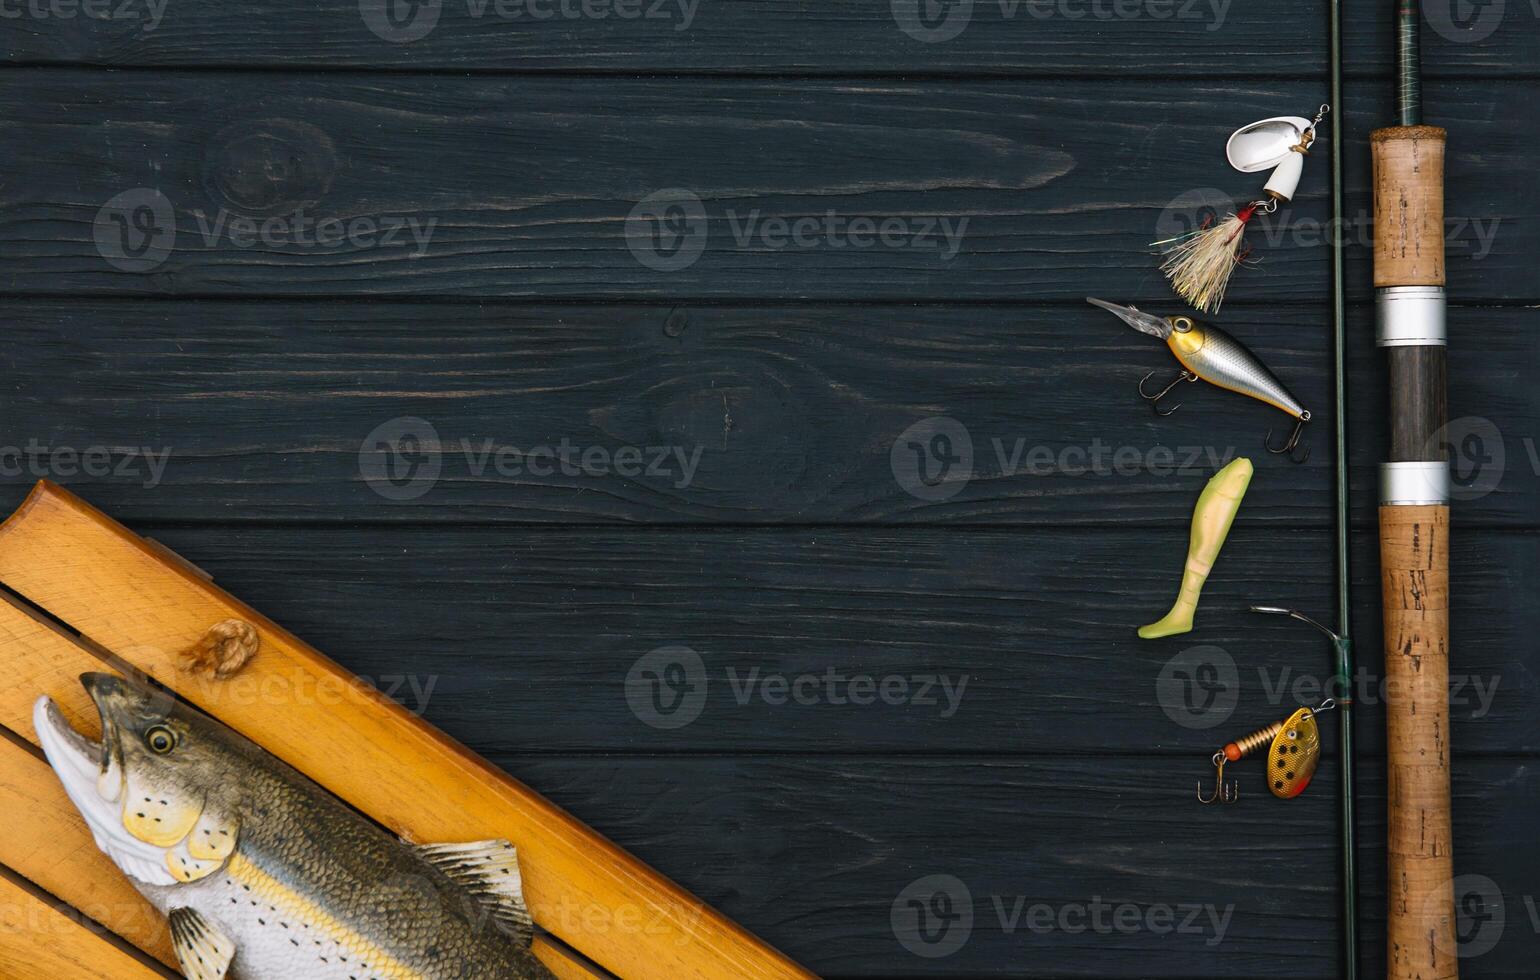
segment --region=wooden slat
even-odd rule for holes
[[[360,682],[296,638],[65,491],[42,483],[21,510],[0,527],[0,580],[126,660],[159,679],[397,832],[424,841],[503,837],[517,842],[526,861],[526,894],[538,923],[605,968],[625,977],[712,978],[728,974],[745,978],[807,976],[806,972],[565,813]],[[241,675],[229,682],[199,681],[177,671],[175,655],[213,623],[234,616],[253,622],[263,637],[261,654]]]
[[[0,834],[0,862],[170,967],[177,966],[164,917],[146,901],[95,844],[91,834],[46,763],[8,739],[0,738],[0,813],[4,813],[4,832]],[[17,659],[15,651],[9,650],[5,663],[8,673]],[[7,716],[5,726],[19,731]],[[8,685],[6,701],[13,701]]]
[[[1147,725],[1161,753],[1133,756],[1094,751],[995,758],[961,754],[904,759],[859,754],[730,756],[545,758],[536,754],[493,758],[555,799],[589,815],[657,865],[689,867],[691,885],[741,920],[754,923],[822,975],[846,977],[1061,978],[1338,980],[1336,765],[1330,750],[1308,791],[1293,801],[1276,800],[1262,787],[1261,762],[1249,758],[1226,772],[1240,782],[1241,801],[1232,807],[1200,807],[1192,797],[1215,741],[1243,734],[1180,730],[1161,717]],[[1533,815],[1540,806],[1540,768],[1530,756],[1489,760],[1457,755],[1455,782],[1457,873],[1489,876],[1505,895],[1507,924],[1500,946],[1470,964],[1472,980],[1533,978],[1540,945],[1526,900],[1540,879],[1540,848],[1534,847]],[[1233,912],[1221,944],[1209,932],[1157,935],[1146,929],[1004,928],[996,896],[1008,915],[1020,897],[1054,908],[1093,900],[1154,906],[1207,905]],[[896,941],[889,923],[894,899],[909,882],[932,873],[950,873],[968,884],[974,900],[974,930],[966,947],[940,962],[915,956]],[[1360,875],[1364,934],[1382,936],[1386,874],[1384,770],[1367,754],[1359,759]],[[1365,977],[1383,976],[1383,943],[1366,943]],[[1335,749],[1335,720],[1323,726],[1328,750]]]
[[[9,431],[34,436],[44,449],[22,459],[26,438],[0,439],[0,480],[17,503],[38,476],[61,480],[122,521],[454,523],[960,523],[1005,526],[1185,526],[1200,482],[1226,453],[1254,454],[1258,467],[1242,518],[1288,528],[1330,527],[1331,495],[1323,491],[1332,427],[1324,305],[1226,305],[1221,323],[1253,348],[1318,416],[1305,435],[1317,455],[1303,468],[1262,456],[1262,435],[1288,419],[1266,406],[1205,385],[1187,388],[1180,413],[1157,420],[1132,391],[1144,372],[1175,366],[1165,348],[1090,306],[568,306],[488,304],[115,301],[76,299],[0,301],[11,381],[0,400]],[[1477,342],[1450,346],[1451,415],[1469,419],[1452,433],[1462,476],[1459,525],[1540,526],[1540,388],[1523,380],[1540,372],[1540,334],[1533,311],[1454,306],[1448,319]],[[935,414],[955,418],[972,433],[974,477],[947,500],[909,495],[895,480],[889,451],[906,427]],[[359,450],[374,429],[402,416],[425,419],[440,442],[440,466],[432,487],[409,500],[386,500],[361,476]],[[1350,334],[1354,494],[1361,526],[1372,528],[1378,463],[1386,443],[1382,357],[1368,329]],[[537,473],[493,465],[484,444],[530,449],[562,440],[612,455],[623,446],[675,446],[700,455],[688,481],[676,461],[667,473]],[[83,466],[78,456],[92,447],[116,449],[108,462]],[[1102,451],[1100,470],[1086,473],[1074,452]],[[1150,310],[1176,311],[1171,298],[1133,298]],[[57,400],[57,378],[73,378],[67,410]],[[1186,480],[1168,470],[1200,453]],[[1350,315],[1366,324],[1373,310],[1361,304]]]
[[[444,71],[749,72],[811,74],[1087,75],[1148,74],[1171,86],[1183,78],[1244,72],[1247,79],[1320,76],[1328,69],[1319,33],[1299,28],[1326,22],[1321,1],[1252,3],[1212,0],[1110,4],[1078,0],[1043,2],[982,0],[957,6],[969,14],[965,28],[942,43],[924,43],[900,30],[889,0],[643,0],[632,8],[649,16],[620,17],[624,4],[502,4],[470,0],[421,5],[438,16],[428,34],[406,43],[389,43],[367,29],[358,0],[264,0],[210,4],[168,4],[157,19],[146,2],[114,5],[124,13],[110,19],[82,16],[0,18],[0,42],[11,63],[288,68],[335,67]],[[1532,57],[1533,14],[1525,0],[1513,0],[1456,23],[1454,6],[1432,6],[1423,39],[1425,76],[1519,74]],[[1345,19],[1345,67],[1356,75],[1390,71],[1390,4],[1352,7]]]
[[[114,944],[88,927],[80,918],[47,902],[11,878],[9,873],[0,868],[0,977],[17,980],[24,978],[100,978],[104,980],[162,980],[175,974],[154,968]]]
[[[1234,661],[1235,723],[1259,725],[1311,698],[1329,678],[1330,651],[1316,632],[1289,619],[1250,614],[1252,602],[1283,602],[1320,616],[1332,607],[1331,532],[1259,526],[1249,518],[1249,499],[1204,592],[1194,633],[1161,642],[1140,641],[1133,630],[1170,607],[1188,544],[1186,523],[1113,535],[1084,529],[872,528],[165,527],[154,538],[197,560],[230,593],[260,597],[267,613],[479,753],[760,753],[821,753],[834,747],[901,756],[917,752],[1144,752],[1168,723],[1157,680],[1175,655],[1195,647],[1219,647]],[[1457,753],[1540,751],[1540,681],[1531,666],[1531,638],[1540,634],[1540,606],[1510,601],[1520,583],[1540,581],[1540,533],[1485,529],[1457,534],[1453,565],[1463,633],[1452,745]],[[637,719],[625,694],[627,673],[649,650],[683,644],[699,653],[706,682],[698,716],[687,726],[659,731]],[[1357,642],[1378,650],[1376,534],[1354,533]],[[1367,656],[1360,664],[1360,753],[1365,760],[1383,757],[1381,661]],[[923,702],[848,704],[849,677],[900,678]],[[749,679],[837,676],[833,699],[819,681],[811,703],[779,702]],[[1205,476],[1172,479],[1191,506]],[[940,678],[961,693],[953,703]]]
[[[592,86],[559,78],[433,77],[253,72],[141,73],[127,101],[115,72],[64,70],[13,74],[0,92],[0,172],[11,174],[0,198],[0,287],[33,295],[422,296],[677,300],[683,298],[986,301],[1140,295],[1163,288],[1150,242],[1190,226],[1198,200],[1223,209],[1258,186],[1224,164],[1222,142],[1236,123],[1318,105],[1322,87],[1313,81],[1192,86],[1173,107],[1170,88],[1144,80],[937,82],[859,82],[608,78]],[[1480,248],[1471,223],[1451,227],[1448,270],[1460,298],[1523,301],[1538,297],[1532,259],[1540,249],[1534,197],[1508,177],[1526,162],[1511,146],[1511,134],[1535,129],[1538,82],[1464,81],[1429,90],[1428,118],[1462,119],[1464,144],[1487,149],[1450,159],[1448,212],[1500,231]],[[1282,216],[1251,233],[1263,267],[1238,275],[1235,293],[1273,302],[1320,294],[1326,147],[1319,144],[1298,196]],[[655,224],[627,222],[640,201],[670,187],[689,190],[704,203],[686,244],[705,246],[694,264],[666,272],[637,259]],[[134,188],[160,189],[178,233],[165,262],[138,273],[109,264],[125,220],[156,213]],[[928,237],[862,245],[821,231],[831,211],[836,220],[900,218]],[[793,244],[765,220],[813,220],[810,248]],[[343,235],[338,217],[386,223],[400,232]],[[940,218],[966,223],[955,257],[938,232]],[[1385,116],[1367,100],[1346,120],[1349,133]],[[1354,295],[1371,296],[1355,249]]]

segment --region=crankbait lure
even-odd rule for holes
[[[1319,762],[1321,741],[1316,715],[1335,709],[1337,703],[1329,697],[1317,708],[1301,707],[1285,720],[1273,723],[1225,746],[1214,754],[1211,761],[1216,768],[1216,782],[1213,794],[1205,799],[1199,780],[1197,798],[1201,804],[1236,803],[1239,795],[1237,782],[1224,782],[1224,768],[1227,763],[1236,762],[1253,754],[1258,748],[1269,743],[1267,774],[1269,790],[1280,799],[1291,799],[1301,794],[1311,781]]]
[[[1227,141],[1226,156],[1232,167],[1244,173],[1272,170],[1261,198],[1251,201],[1220,222],[1154,245],[1172,244],[1161,267],[1179,294],[1202,313],[1218,312],[1231,274],[1250,252],[1243,242],[1246,225],[1257,213],[1270,214],[1293,197],[1301,176],[1304,158],[1315,138],[1316,129],[1331,107],[1322,105],[1313,121],[1293,116],[1270,117],[1236,130]]]
[[[1290,455],[1295,462],[1303,464],[1309,457],[1308,446],[1302,455],[1293,455],[1299,444],[1304,424],[1313,417],[1265,365],[1250,350],[1221,328],[1186,316],[1160,317],[1145,313],[1132,306],[1122,306],[1087,297],[1088,302],[1115,314],[1133,329],[1165,341],[1183,369],[1175,379],[1154,395],[1145,391],[1144,386],[1154,371],[1140,380],[1139,395],[1151,402],[1156,414],[1163,416],[1175,411],[1180,405],[1162,410],[1158,402],[1183,382],[1202,380],[1256,399],[1285,412],[1297,420],[1292,433],[1280,448],[1271,446],[1271,431],[1263,442],[1270,453]]]
[[[1179,594],[1171,610],[1160,620],[1140,628],[1137,633],[1141,639],[1154,639],[1191,631],[1197,605],[1203,586],[1228,534],[1253,474],[1251,461],[1243,457],[1229,463],[1212,477],[1200,495],[1193,514],[1189,549]]]

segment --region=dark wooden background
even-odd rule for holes
[[[1265,115],[1311,114],[1327,93],[1323,1],[1014,9],[980,1],[959,37],[923,44],[901,30],[887,0],[704,0],[686,29],[680,18],[505,18],[450,0],[425,38],[392,44],[370,32],[356,0],[173,0],[152,24],[143,0],[114,0],[107,20],[25,9],[0,19],[1,467],[7,508],[41,475],[57,480],[209,570],[220,583],[407,703],[825,976],[1313,977],[1337,975],[1335,764],[1296,802],[1274,801],[1244,764],[1240,806],[1200,808],[1191,795],[1215,745],[1292,710],[1278,683],[1327,672],[1324,644],[1304,627],[1244,614],[1247,602],[1282,602],[1331,616],[1327,248],[1321,246],[1330,140],[1318,141],[1296,202],[1268,224],[1219,321],[1254,347],[1316,411],[1313,462],[1297,468],[1258,451],[1277,413],[1216,390],[1187,390],[1181,412],[1156,421],[1131,391],[1143,372],[1170,367],[1160,348],[1080,301],[1088,294],[1175,311],[1147,244],[1200,200],[1253,193],[1260,180],[1228,170],[1221,149],[1231,128]],[[1532,175],[1540,117],[1540,18],[1529,0],[1429,8],[1427,118],[1449,128],[1452,437],[1468,480],[1456,513],[1454,669],[1468,684],[1454,714],[1457,859],[1473,942],[1499,941],[1464,964],[1466,977],[1534,977],[1540,927],[1537,430],[1539,204]],[[1379,642],[1371,483],[1385,437],[1367,277],[1367,130],[1388,120],[1388,2],[1347,5],[1347,140],[1356,636],[1373,688]],[[1006,448],[1187,447],[1257,459],[1257,477],[1190,636],[1141,643],[1132,628],[1161,614],[1175,589],[1192,501],[1213,465],[1103,473],[1011,471],[993,442]],[[734,241],[728,214],[968,218],[962,251],[766,247]],[[738,703],[726,671],[969,677],[960,706]],[[460,440],[529,448],[566,439],[578,447],[699,446],[695,479],[475,473]],[[199,221],[293,215],[435,221],[429,246],[203,241]],[[972,480],[944,502],[916,498],[896,480],[889,448],[910,425],[935,415],[958,419],[975,443]],[[675,644],[698,651],[710,679],[699,719],[675,730],[649,727],[627,705],[625,677],[642,655]],[[1208,731],[1177,726],[1163,708],[1156,681],[1173,656],[1198,645],[1220,646],[1237,664],[1238,704],[1228,723]],[[705,202],[708,235],[701,259],[676,273],[647,268],[626,247],[626,215],[662,188],[686,188]],[[1383,969],[1383,718],[1372,695],[1361,709],[1362,900],[1369,976]],[[894,933],[890,910],[908,884],[933,873],[961,881],[976,912],[968,942],[947,958],[917,957]],[[1015,905],[1231,908],[1226,932],[1006,927]],[[110,201],[137,188],[159,191],[173,207],[176,247],[155,268],[125,272],[97,248]],[[407,416],[432,424],[439,478],[419,497],[387,500],[366,480],[371,432]],[[73,455],[107,449],[117,473],[85,474]],[[171,453],[159,480],[125,446]],[[1469,682],[1497,693],[1483,713]]]

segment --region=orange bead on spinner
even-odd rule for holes
[[[1285,720],[1273,723],[1225,746],[1214,754],[1211,761],[1216,768],[1216,783],[1212,795],[1205,799],[1200,780],[1197,798],[1201,804],[1236,803],[1239,796],[1238,783],[1224,781],[1224,768],[1227,763],[1236,762],[1251,755],[1262,746],[1269,744],[1267,774],[1269,789],[1280,799],[1291,799],[1303,792],[1313,776],[1319,762],[1321,742],[1319,727],[1314,716],[1337,707],[1334,700],[1328,699],[1316,708],[1301,707]]]

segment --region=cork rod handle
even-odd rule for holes
[[[1452,859],[1448,684],[1449,668],[1449,506],[1442,502],[1384,503],[1379,512],[1385,658],[1388,771],[1388,977],[1392,980],[1454,980],[1458,975]],[[1371,136],[1375,214],[1374,284],[1393,293],[1403,287],[1442,287],[1445,283],[1443,198],[1445,131],[1435,126],[1409,125],[1376,130]],[[1446,417],[1445,347],[1441,336],[1436,342],[1387,346],[1391,464],[1436,463],[1445,458],[1443,428]]]
[[[1371,133],[1375,218],[1374,286],[1378,288],[1397,286],[1441,286],[1445,284],[1443,187],[1446,131],[1439,127],[1420,125],[1383,128]]]

